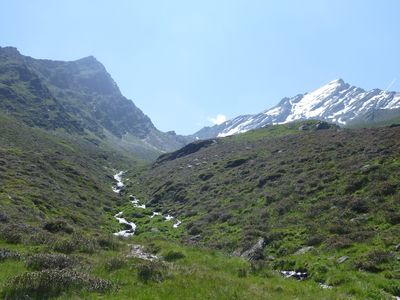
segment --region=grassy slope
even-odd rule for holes
[[[132,189],[153,209],[158,208],[165,213],[169,212],[183,221],[182,230],[184,236],[201,235],[203,244],[229,252],[246,249],[260,237],[266,237],[265,256],[273,255],[275,259],[267,262],[267,268],[307,270],[315,281],[328,283],[337,287],[343,286],[357,293],[381,291],[385,287],[392,286],[400,276],[400,266],[395,246],[400,243],[400,204],[399,200],[400,128],[389,128],[345,130],[298,131],[299,124],[290,124],[263,129],[219,140],[214,144],[189,155],[158,163],[138,176],[133,182]],[[303,255],[295,255],[296,250],[308,245],[314,246],[313,250]],[[348,260],[341,265],[335,261],[342,256],[349,256]],[[144,230],[149,230],[154,224],[143,224]]]
[[[138,275],[138,270],[145,262],[135,258],[125,258],[128,248],[124,242],[118,250],[101,250],[88,254],[79,252],[71,255],[80,263],[75,268],[88,273],[93,276],[108,279],[117,284],[119,288],[118,291],[103,294],[86,292],[82,290],[67,290],[52,298],[59,299],[179,299],[307,299],[318,297],[320,299],[348,299],[352,297],[344,291],[323,290],[313,282],[302,282],[284,279],[275,272],[253,270],[248,262],[242,259],[229,257],[216,251],[189,247],[178,246],[170,241],[135,238],[134,241],[152,248],[162,248],[158,255],[164,255],[172,250],[184,254],[184,258],[171,262],[164,263],[163,278],[162,282],[143,282]],[[0,278],[0,288],[5,286],[10,277],[29,271],[22,261],[6,261],[0,262],[1,267]],[[19,250],[21,254],[27,253],[38,252],[37,248],[6,245],[10,249]],[[107,266],[111,260],[124,260],[122,265],[110,271]],[[6,246],[0,243],[0,248]]]
[[[11,220],[15,219],[19,222],[24,221],[32,225],[37,225],[52,219],[64,219],[70,224],[80,228],[100,229],[113,221],[106,212],[112,208],[118,199],[110,189],[112,179],[113,167],[133,166],[135,162],[131,159],[109,150],[104,146],[97,146],[98,139],[83,139],[83,137],[67,135],[60,131],[51,133],[38,129],[33,129],[22,124],[9,117],[0,114],[0,187],[0,203],[1,213]]]

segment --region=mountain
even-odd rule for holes
[[[290,98],[283,98],[277,106],[255,115],[242,115],[218,125],[211,127],[205,127],[193,135],[193,137],[203,139],[215,137],[222,137],[244,132],[272,124],[283,124],[297,120],[316,119],[335,123],[341,125],[345,125],[354,120],[366,114],[369,115],[375,111],[384,110],[390,110],[400,108],[400,93],[384,91],[379,89],[374,89],[370,91],[366,91],[360,88],[347,84],[340,78],[329,83],[310,93],[300,94]]]
[[[171,132],[165,133],[158,130],[151,121],[133,102],[122,95],[117,85],[108,73],[103,65],[91,56],[71,62],[36,59],[21,55],[16,48],[9,47],[0,48],[0,109],[29,125],[51,130],[62,129],[70,133],[82,134],[89,133],[102,140],[106,140],[116,147],[133,152],[142,157],[154,157],[162,152],[175,150],[186,144],[188,139]]]

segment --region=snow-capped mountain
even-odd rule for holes
[[[265,126],[265,125],[286,123],[297,120],[310,119],[317,119],[335,123],[340,125],[344,125],[358,117],[372,111],[381,110],[388,110],[400,108],[400,93],[384,91],[379,89],[374,89],[369,91],[347,84],[340,78],[329,83],[310,93],[300,94],[290,98],[283,98],[277,106],[260,113],[253,115],[242,115],[218,125],[211,127],[206,127],[194,134],[195,137],[202,139],[214,137],[222,137],[244,132]]]

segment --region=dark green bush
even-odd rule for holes
[[[22,238],[22,234],[18,231],[11,227],[4,227],[0,232],[0,239],[1,239],[8,243],[12,244],[16,244],[20,243]]]
[[[86,237],[82,235],[74,234],[72,238],[72,241],[75,246],[75,251],[76,251],[84,253],[93,253],[97,251],[98,249],[98,244],[96,240],[95,239]]]
[[[97,243],[100,248],[106,250],[115,250],[119,249],[120,245],[120,243],[118,239],[115,236],[111,235],[107,235],[97,238]]]
[[[354,198],[349,204],[351,210],[357,213],[367,213],[369,210],[367,203],[365,200],[358,198]]]
[[[54,297],[65,291],[72,290],[85,290],[97,292],[106,292],[114,289],[114,285],[110,281],[97,278],[93,278],[86,274],[66,269],[61,270],[47,270],[23,273],[12,278],[6,285],[2,292],[3,299],[26,299],[26,295],[29,295],[30,299],[42,299],[50,297]]]
[[[52,249],[57,252],[68,254],[69,254],[77,250],[77,248],[74,242],[70,239],[58,239],[60,240],[56,240],[52,245]]]
[[[351,176],[348,180],[347,184],[345,188],[345,193],[348,194],[354,193],[356,191],[360,189],[366,184],[367,180],[367,178],[365,177],[361,177]]]
[[[34,270],[55,269],[63,269],[74,266],[74,260],[71,258],[64,254],[37,254],[28,257],[25,263],[27,268]]]
[[[373,195],[378,196],[386,196],[394,194],[397,190],[397,186],[395,183],[388,181],[385,181],[381,182],[377,182],[373,188],[372,193]]]
[[[335,234],[342,235],[347,234],[351,232],[351,226],[353,225],[342,222],[334,222],[329,228],[329,232]]]
[[[51,247],[54,251],[62,253],[69,254],[73,252],[94,253],[99,247],[97,240],[90,238],[88,238],[82,235],[74,234],[72,237],[63,239],[57,239],[52,243]]]
[[[9,221],[9,217],[4,213],[0,212],[0,223],[8,223]]]
[[[389,263],[393,260],[394,260],[394,255],[391,253],[386,251],[380,250],[376,250],[369,252],[360,257],[355,263],[355,268],[360,269],[370,272],[379,272],[383,270],[382,265],[382,264]]]
[[[48,231],[53,233],[64,232],[69,234],[73,233],[74,230],[73,229],[68,223],[62,220],[53,220],[55,221],[50,221],[44,224],[43,228]]]
[[[386,212],[385,211],[385,216],[387,220],[390,224],[395,225],[400,224],[400,213],[397,211],[391,210]]]
[[[325,239],[325,237],[323,235],[319,234],[314,234],[316,235],[309,236],[309,237],[306,242],[307,245],[310,246],[317,246],[321,244]]]
[[[349,237],[343,236],[333,236],[329,238],[328,238],[326,242],[326,244],[327,248],[334,249],[342,249],[351,247],[353,245],[353,241],[348,238]]]
[[[281,259],[273,262],[273,268],[277,270],[289,270],[293,269],[296,263],[294,260],[289,260]]]
[[[56,238],[50,233],[46,231],[39,231],[39,232],[32,234],[27,237],[24,242],[27,244],[34,245],[50,245],[55,242]]]
[[[172,261],[184,258],[186,256],[182,253],[177,251],[175,251],[172,250],[168,252],[163,256],[166,261]]]
[[[149,243],[145,248],[146,252],[153,253],[151,254],[156,254],[161,251],[161,246],[158,245],[153,242]]]
[[[138,266],[137,273],[139,280],[146,283],[151,282],[161,282],[165,279],[166,275],[166,269],[165,265],[164,265],[159,262],[147,262]]]
[[[388,283],[382,288],[385,290],[385,291],[393,295],[393,296],[400,297],[400,285],[399,281],[392,281]]]

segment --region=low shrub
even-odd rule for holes
[[[28,272],[13,277],[5,286],[2,292],[2,296],[6,299],[26,299],[26,295],[29,295],[30,299],[42,299],[50,297],[55,297],[61,293],[70,290],[84,290],[96,292],[107,292],[113,290],[115,287],[113,283],[107,280],[91,277],[87,274],[81,273],[66,269],[61,270],[48,270]]]
[[[105,269],[109,272],[111,272],[120,269],[126,265],[126,261],[120,258],[111,258],[111,259],[107,261],[105,265]]]
[[[366,201],[360,198],[354,198],[354,199],[350,201],[349,206],[351,210],[357,213],[366,213],[370,210],[369,209]]]
[[[98,237],[96,241],[100,249],[107,250],[115,250],[119,249],[120,245],[120,242],[115,236],[111,235],[106,235],[104,236]]]
[[[160,252],[161,250],[161,246],[158,245],[153,242],[149,243],[145,248],[146,252],[153,253],[151,254],[156,254]]]
[[[400,213],[397,211],[387,211],[385,214],[385,216],[387,220],[390,224],[395,225],[400,224]]]
[[[73,233],[74,230],[73,229],[68,223],[62,220],[53,220],[55,221],[50,221],[45,223],[43,227],[46,230],[53,233],[64,232],[69,234]]]
[[[392,281],[383,286],[383,288],[384,290],[389,293],[393,295],[394,296],[396,296],[392,298],[400,297],[400,285],[399,281]]]
[[[8,215],[7,215],[4,213],[0,212],[0,223],[7,223],[9,222],[9,218]]]
[[[90,254],[95,252],[99,249],[98,244],[96,240],[91,238],[88,238],[84,236],[76,234],[74,234],[72,238],[72,241],[75,246],[76,251],[84,253],[88,253]]]
[[[98,241],[94,239],[88,238],[82,235],[74,234],[71,238],[59,239],[55,240],[52,244],[51,247],[54,251],[62,253],[69,254],[73,252],[77,252],[88,253],[90,254],[95,252],[99,247]]]
[[[70,239],[58,239],[60,240],[56,240],[51,246],[51,247],[54,251],[62,253],[69,254],[77,250],[77,248],[74,242]]]
[[[74,260],[66,255],[64,254],[37,254],[28,257],[25,262],[27,268],[34,270],[55,269],[63,269],[74,266]]]
[[[294,268],[296,264],[296,261],[292,260],[281,259],[273,262],[273,269],[278,270],[290,270]]]
[[[306,242],[307,245],[310,246],[317,246],[321,244],[325,239],[326,238],[322,235],[320,234],[317,234],[309,236]]]
[[[142,264],[138,266],[137,271],[138,279],[141,281],[146,283],[151,282],[161,282],[165,279],[166,275],[166,269],[165,265],[164,265],[159,262],[154,262],[150,261]]]
[[[19,260],[21,256],[19,253],[8,249],[2,248],[0,248],[0,262],[6,260],[6,259],[10,259]]]
[[[19,231],[14,229],[14,228],[8,226],[8,227],[3,228],[0,232],[0,239],[1,239],[8,243],[12,244],[16,244],[20,243],[22,239],[22,235]]]
[[[243,278],[247,277],[247,269],[243,268],[239,268],[241,269],[238,269],[238,276],[239,278]]]
[[[385,251],[379,250],[375,250],[365,254],[355,261],[355,266],[357,269],[361,269],[370,272],[379,272],[383,270],[382,264],[388,263],[394,259],[394,255],[392,253]]]
[[[184,258],[185,256],[184,254],[178,251],[174,251],[172,250],[168,252],[163,256],[166,261],[172,261]]]
[[[326,247],[329,249],[342,249],[351,247],[353,245],[353,241],[348,238],[349,237],[343,236],[333,236],[326,240]]]
[[[51,233],[45,231],[41,231],[36,233],[35,233],[28,236],[26,240],[24,241],[26,244],[35,245],[50,245],[55,242],[55,238],[56,239]]]

